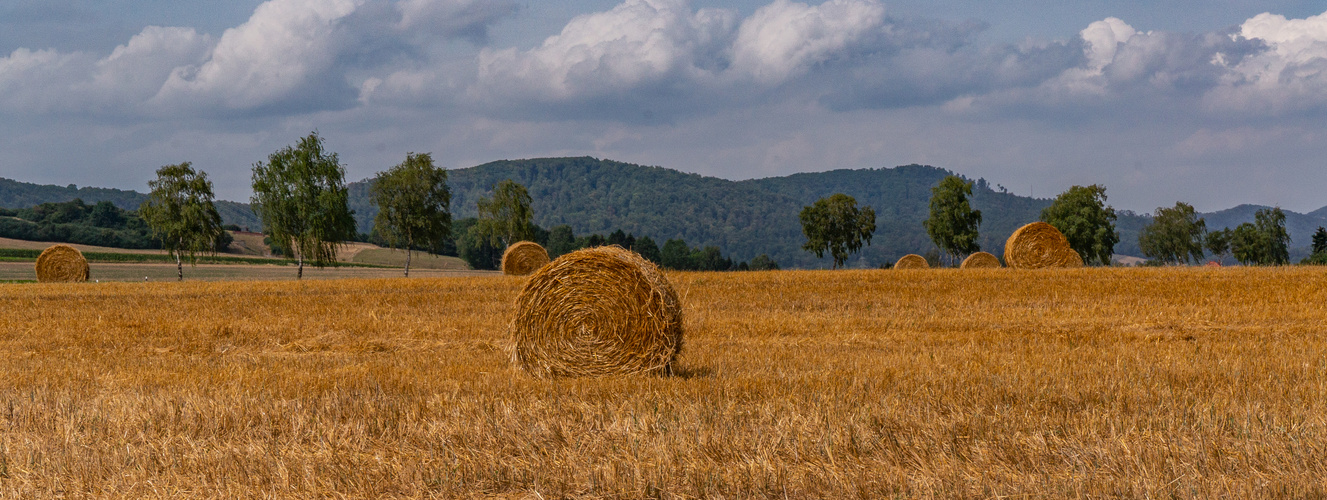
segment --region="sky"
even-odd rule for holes
[[[556,2],[497,0],[232,0],[225,2],[146,0],[4,0],[0,2],[0,177],[47,184],[110,187],[143,191],[159,166],[187,161],[207,172],[220,199],[248,200],[251,166],[316,129],[347,169],[347,181],[361,180],[402,161],[408,152],[430,152],[441,166],[455,169],[501,159],[586,155],[737,180],[836,169],[928,164],[1007,188],[1012,193],[1048,198],[1075,185],[1104,184],[1110,205],[1142,213],[1183,200],[1206,212],[1251,202],[1305,212],[1327,206],[1327,5],[1319,1],[879,0],[583,0]]]

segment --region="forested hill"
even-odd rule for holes
[[[68,186],[44,185],[22,182],[0,177],[0,208],[18,209],[31,207],[44,203],[57,203],[80,199],[89,204],[94,204],[101,201],[109,201],[119,208],[126,210],[137,210],[148,195],[136,191],[108,188]],[[258,230],[260,222],[246,203],[220,200],[214,202],[224,224],[233,224]]]
[[[874,267],[908,253],[924,253],[934,248],[921,223],[927,217],[930,189],[951,171],[922,165],[809,173],[762,179],[735,181],[587,157],[498,161],[448,172],[455,218],[476,216],[476,202],[498,182],[509,178],[526,186],[532,197],[535,222],[546,229],[566,223],[579,235],[607,233],[619,229],[662,242],[681,237],[691,246],[716,245],[736,262],[767,253],[784,267],[828,267],[829,259],[819,259],[800,249],[804,241],[798,219],[799,210],[821,198],[841,191],[876,209],[877,230],[871,244],[849,262],[850,267]],[[1000,255],[1005,239],[1020,225],[1036,220],[1050,200],[1018,196],[993,189],[983,180],[977,179],[972,204],[983,212],[980,243],[983,249]],[[60,202],[80,198],[89,203],[105,200],[125,209],[136,209],[147,195],[133,191],[87,187],[38,185],[0,178],[0,208],[23,208],[46,202]],[[1320,225],[1327,225],[1326,207],[1307,214],[1286,211],[1293,257],[1310,242],[1309,235]],[[350,204],[362,233],[370,232],[376,210],[369,198],[368,179],[350,184]],[[1149,219],[1123,211],[1116,225],[1122,236],[1115,253],[1139,256],[1138,233]],[[220,200],[217,205],[225,223],[258,229],[259,223],[247,204]],[[1204,215],[1210,230],[1252,221],[1256,206],[1243,206]]]
[[[743,181],[734,181],[587,157],[499,161],[449,172],[454,217],[476,216],[476,203],[495,183],[509,178],[526,186],[531,194],[536,223],[546,228],[568,223],[577,234],[596,233],[605,234],[619,228],[638,236],[647,235],[659,242],[680,237],[692,246],[717,245],[735,260],[748,260],[764,252],[786,267],[822,267],[830,263],[800,249],[804,239],[797,216],[803,206],[840,191],[877,210],[877,230],[871,244],[848,264],[872,268],[908,253],[922,253],[934,248],[921,224],[927,216],[930,188],[952,172],[931,166],[913,165],[890,168],[831,171]],[[983,211],[981,247],[999,254],[1008,235],[1021,225],[1035,220],[1050,200],[1022,197],[994,190],[981,179],[974,190],[973,205]],[[369,230],[375,209],[367,200],[367,181],[351,186],[352,202],[362,232]],[[1123,240],[1116,250],[1136,254],[1137,229],[1145,223],[1141,217],[1123,215],[1120,224]]]

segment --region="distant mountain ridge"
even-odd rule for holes
[[[498,182],[509,178],[529,188],[536,224],[548,228],[567,223],[577,234],[606,233],[619,229],[658,241],[681,237],[691,246],[716,245],[735,260],[748,260],[764,252],[786,267],[828,267],[829,263],[801,249],[803,238],[798,217],[801,208],[838,191],[855,197],[860,205],[873,206],[877,215],[877,230],[871,244],[848,263],[856,267],[874,267],[908,253],[924,253],[934,247],[921,224],[929,212],[930,188],[952,171],[921,165],[868,169],[846,169],[740,181],[733,181],[674,170],[585,157],[505,160],[449,171],[454,218],[476,216],[476,202]],[[977,179],[971,204],[984,212],[980,241],[982,249],[1000,255],[1006,237],[1021,225],[1036,220],[1051,199],[1023,197],[993,189],[985,180]],[[123,208],[135,209],[147,195],[133,191],[88,187],[37,185],[0,178],[0,207],[15,208],[79,197],[89,202],[108,200]],[[1305,214],[1286,211],[1293,248],[1303,251],[1316,227],[1327,225],[1327,207]],[[370,232],[376,209],[369,196],[370,178],[347,185],[359,232]],[[1139,256],[1137,234],[1151,219],[1122,210],[1116,225],[1122,236],[1115,252]],[[1243,205],[1204,215],[1210,229],[1235,226],[1252,219],[1259,206]],[[256,229],[260,224],[246,203],[217,202],[225,222]]]

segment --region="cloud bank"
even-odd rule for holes
[[[492,46],[489,30],[523,15],[515,2],[472,0],[269,0],[245,22],[214,36],[189,27],[148,27],[122,44],[101,53],[22,48],[0,58],[0,115],[10,121],[10,136],[41,142],[42,130],[75,122],[110,137],[83,149],[131,179],[187,150],[161,135],[218,144],[216,164],[239,171],[308,128],[345,136],[346,157],[365,163],[351,173],[370,174],[407,150],[446,150],[460,162],[552,154],[593,154],[734,178],[836,168],[930,162],[970,174],[1033,184],[1029,191],[1043,196],[1070,183],[1103,182],[1131,192],[1120,197],[1142,208],[1169,198],[1208,199],[1210,204],[1283,201],[1314,208],[1327,202],[1295,187],[1276,190],[1288,177],[1327,181],[1313,159],[1323,157],[1321,121],[1327,116],[1327,13],[1298,20],[1267,13],[1203,33],[1150,32],[1113,17],[1090,23],[1059,39],[979,44],[985,24],[896,17],[878,0],[830,0],[816,4],[775,0],[744,17],[735,10],[693,7],[687,0],[626,0],[609,10],[581,14],[530,47]],[[1279,174],[1246,196],[1218,184],[1183,183],[1194,176],[1232,178],[1254,168]],[[15,157],[39,167],[44,154],[40,144]],[[0,163],[10,177],[28,166]],[[232,191],[243,191],[243,176],[235,173]],[[0,138],[8,150],[21,142]]]

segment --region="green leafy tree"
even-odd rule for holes
[[[452,232],[457,236],[454,238],[457,255],[467,262],[472,269],[481,270],[496,270],[500,264],[502,250],[493,246],[488,238],[479,235],[475,228],[479,222],[475,216],[456,220],[453,223]]]
[[[370,186],[373,203],[380,209],[374,220],[374,231],[394,248],[404,247],[407,254],[404,273],[408,278],[412,251],[418,244],[427,244],[430,249],[436,250],[441,247],[441,242],[448,237],[451,229],[450,196],[446,170],[434,165],[431,155],[409,153],[405,161],[377,175]]]
[[[1263,242],[1265,236],[1254,224],[1246,222],[1237,226],[1232,233],[1231,242],[1231,252],[1235,259],[1245,265],[1261,264],[1268,260],[1264,254],[1264,250],[1268,245]]]
[[[1233,230],[1226,228],[1221,230],[1211,231],[1207,233],[1205,241],[1205,249],[1217,258],[1217,262],[1224,264],[1224,257],[1230,253]]]
[[[320,268],[335,262],[338,245],[343,241],[353,239],[355,235],[355,223],[347,204],[347,189],[344,182],[344,171],[337,154],[326,152],[321,138],[315,132],[301,139],[295,147],[288,146],[269,155],[267,163],[259,162],[254,164],[252,175],[253,196],[250,204],[262,222],[263,232],[288,252],[298,263],[297,277],[301,278],[306,261]]]
[[[569,253],[578,249],[575,236],[572,228],[568,225],[561,225],[551,228],[548,239],[548,244],[546,248],[551,258],[555,259],[560,256]]]
[[[520,241],[532,241],[534,237],[534,228],[532,222],[531,198],[526,188],[510,179],[506,179],[498,183],[494,188],[492,197],[478,200],[479,225],[475,227],[481,235],[489,238],[493,246],[503,248]]]
[[[749,265],[749,269],[753,271],[776,270],[780,269],[778,264],[774,261],[766,254],[762,254],[752,259]]]
[[[1204,220],[1198,216],[1192,206],[1182,202],[1177,202],[1174,208],[1158,208],[1152,223],[1142,229],[1139,239],[1140,249],[1148,257],[1167,264],[1177,264],[1191,261],[1198,262],[1202,260],[1206,229]]]
[[[869,245],[876,227],[874,210],[870,207],[858,208],[854,198],[845,194],[839,193],[818,200],[811,206],[805,206],[799,215],[804,235],[808,238],[802,249],[815,253],[818,258],[822,258],[827,250],[832,256],[834,270],[843,265],[849,255],[858,251],[864,244]]]
[[[214,205],[212,183],[208,180],[205,172],[195,171],[188,161],[180,164],[164,166],[157,170],[157,179],[147,182],[151,191],[147,200],[140,205],[139,213],[160,240],[163,248],[176,260],[178,280],[183,280],[183,261],[187,260],[196,266],[198,254],[216,254],[217,242],[225,232],[221,225],[221,219]],[[97,203],[92,215],[102,224],[122,224],[114,207],[108,202]]]
[[[1300,262],[1303,264],[1327,265],[1327,228],[1319,227],[1312,237],[1311,255]]]
[[[684,240],[679,239],[670,239],[666,241],[661,251],[661,259],[663,267],[675,270],[695,270],[695,265],[691,258],[691,250]]]
[[[635,240],[634,250],[644,258],[658,265],[662,263],[662,255],[660,249],[652,239],[647,236],[643,236]]]
[[[1106,198],[1105,187],[1098,185],[1084,186],[1074,186],[1057,196],[1053,202],[1041,212],[1041,220],[1053,226],[1065,235],[1070,245],[1087,264],[1110,265],[1115,245],[1121,240],[1115,226],[1117,216],[1114,208],[1105,204]]]
[[[1290,242],[1290,237],[1286,228],[1286,218],[1284,212],[1278,207],[1270,209],[1261,209],[1255,212],[1255,218],[1254,225],[1258,232],[1262,234],[1261,242],[1264,246],[1261,253],[1263,258],[1259,263],[1266,265],[1284,265],[1289,263],[1288,247]]]
[[[972,194],[973,182],[964,180],[958,176],[950,175],[941,180],[937,186],[931,188],[930,215],[923,223],[930,238],[954,263],[963,256],[981,250],[977,240],[979,235],[978,230],[982,220],[981,210],[972,210],[968,199]]]

